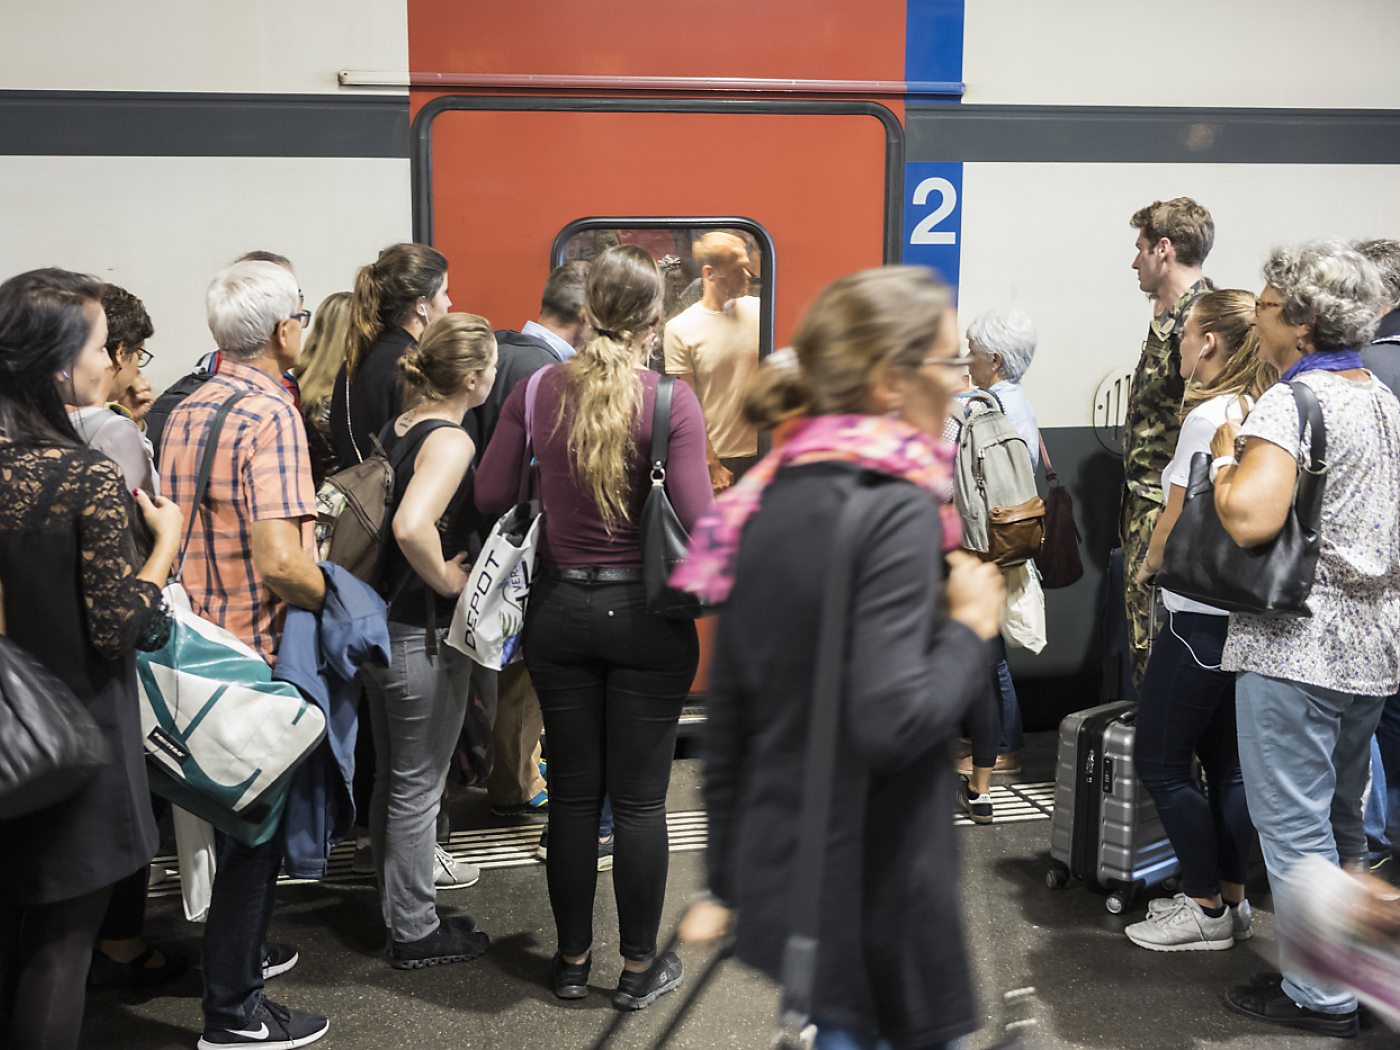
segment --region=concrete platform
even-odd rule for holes
[[[993,1046],[1000,1036],[1000,994],[1033,984],[1043,1005],[1044,1047],[1145,1050],[1305,1048],[1337,1045],[1333,1040],[1258,1024],[1225,1011],[1224,990],[1275,964],[1271,905],[1261,865],[1250,880],[1256,938],[1224,952],[1152,953],[1131,945],[1121,930],[1143,916],[1145,901],[1119,917],[1106,912],[1103,895],[1078,884],[1054,893],[1044,885],[1050,823],[1036,803],[1053,774],[1053,733],[1029,737],[1021,775],[996,778],[999,823],[958,830],[968,945],[986,1024],[967,1040],[967,1050]],[[494,849],[507,864],[487,868],[475,888],[441,894],[438,905],[446,913],[470,913],[493,938],[492,950],[476,961],[424,971],[393,971],[382,958],[383,936],[372,881],[362,878],[283,886],[270,937],[299,947],[300,964],[267,985],[270,997],[289,1006],[319,1011],[331,1018],[330,1034],[315,1046],[335,1050],[454,1048],[584,1050],[601,1033],[613,1015],[609,999],[620,967],[610,874],[599,874],[593,995],[572,1003],[555,1000],[546,981],[555,938],[542,865],[529,860],[526,846],[534,830],[489,836],[516,823],[492,819],[481,791],[463,791],[453,796],[454,854]],[[81,1046],[90,1050],[190,1050],[200,1035],[199,976],[193,972],[157,995],[90,995]],[[778,994],[769,981],[727,961],[669,1046],[686,1050],[768,1050]],[[663,939],[703,881],[703,853],[698,850],[699,760],[681,757],[676,763],[669,802],[675,833],[672,854]],[[197,958],[201,927],[185,922],[177,896],[155,896],[148,911],[148,938]],[[677,1007],[682,991],[627,1019],[610,1047],[647,1048]],[[1379,1026],[1350,1044],[1359,1048],[1400,1046],[1400,1038]],[[702,947],[680,948],[688,976],[697,974],[710,953]],[[517,857],[497,846],[518,840]]]

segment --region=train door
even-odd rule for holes
[[[685,230],[727,224],[726,216],[761,242],[763,314],[759,355],[786,344],[800,316],[821,288],[844,273],[898,259],[902,232],[903,128],[889,108],[865,101],[489,96],[424,96],[417,100],[413,129],[415,238],[437,246],[448,257],[455,308],[482,314],[497,328],[518,328],[537,316],[543,279],[566,248],[580,244],[579,232],[610,227],[662,258]],[[710,631],[702,620],[702,662],[693,692],[706,690]]]

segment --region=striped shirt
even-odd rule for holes
[[[182,579],[194,611],[228,630],[273,664],[285,606],[258,575],[253,565],[251,527],[256,520],[291,519],[300,522],[303,549],[316,560],[313,528],[316,504],[304,423],[288,392],[276,379],[246,364],[225,358],[216,374],[171,411],[161,442],[161,473],[169,498],[179,505],[189,524],[195,488],[209,426],[220,406],[238,391],[249,391],[229,412],[218,442],[203,513],[195,520],[184,557]]]

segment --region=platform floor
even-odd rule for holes
[[[447,913],[471,913],[493,938],[492,949],[477,961],[422,971],[393,971],[382,958],[383,933],[371,880],[349,876],[347,852],[325,883],[283,885],[270,937],[297,945],[302,957],[293,971],[268,983],[269,996],[290,1006],[322,1012],[331,1019],[330,1034],[316,1046],[334,1050],[383,1050],[433,1048],[586,1050],[612,1017],[610,996],[620,965],[610,875],[599,875],[593,995],[567,1004],[554,998],[546,982],[555,940],[542,867],[530,853],[539,825],[519,827],[491,818],[481,791],[454,795],[452,852],[486,862],[477,886],[441,895],[438,906]],[[1256,937],[1228,951],[1162,954],[1145,951],[1128,942],[1121,929],[1143,916],[1145,899],[1122,917],[1107,913],[1102,895],[1077,884],[1056,893],[1045,887],[1054,733],[1031,734],[1020,775],[995,778],[998,823],[980,828],[959,820],[963,901],[969,948],[985,1024],[966,1042],[967,1050],[992,1046],[1000,1036],[1000,994],[1010,989],[1034,984],[1043,1004],[1044,1047],[1145,1050],[1305,1048],[1339,1045],[1330,1039],[1257,1024],[1225,1011],[1222,992],[1258,970],[1273,968],[1273,922],[1262,866],[1256,864],[1251,881]],[[90,995],[81,1046],[87,1050],[190,1050],[200,1035],[199,976],[195,971],[160,993]],[[767,1050],[771,1043],[777,989],[732,960],[724,965],[669,1045],[680,1050]],[[672,854],[663,939],[703,881],[703,820],[697,759],[680,758],[675,765],[670,796]],[[184,921],[178,896],[156,890],[146,922],[150,939],[197,958],[200,927]],[[612,1047],[648,1048],[676,1008],[684,991],[626,1019]],[[1400,1046],[1400,1037],[1378,1026],[1350,1044],[1358,1048]],[[688,975],[697,973],[709,955],[704,947],[680,948]]]

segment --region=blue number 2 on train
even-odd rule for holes
[[[947,282],[956,288],[959,280],[961,241],[963,164],[959,162],[910,162],[905,165],[904,235],[903,260],[906,264],[931,266],[938,270]]]

